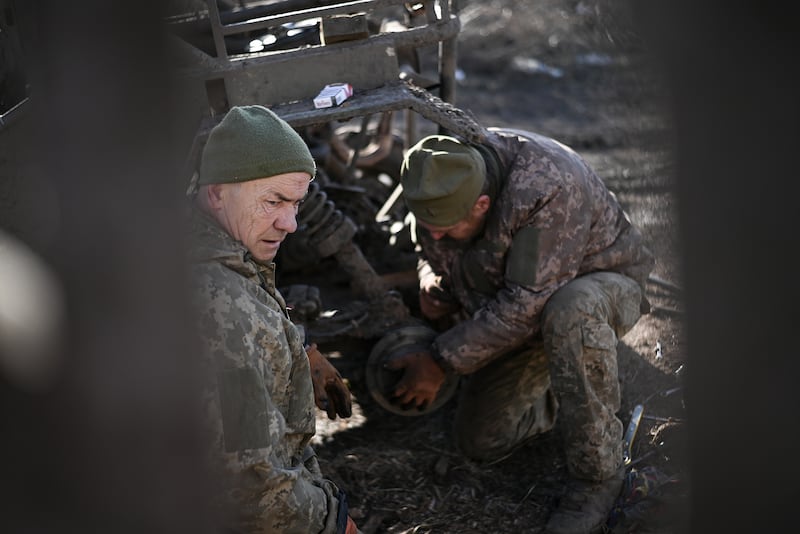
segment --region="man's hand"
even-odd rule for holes
[[[314,343],[306,347],[306,352],[308,356],[310,365],[316,406],[327,413],[330,420],[336,419],[337,414],[341,417],[351,417],[351,395],[349,389],[344,383],[339,372],[318,350],[317,345]]]
[[[404,369],[403,377],[394,388],[393,396],[403,405],[411,403],[418,408],[423,409],[434,401],[446,377],[444,370],[434,361],[429,351],[419,351],[396,355],[390,358],[385,364],[387,369],[396,370]]]
[[[453,313],[457,311],[458,307],[456,304],[439,300],[435,298],[427,291],[423,289],[419,293],[419,298],[420,310],[423,316],[432,321],[435,321],[445,316]]]

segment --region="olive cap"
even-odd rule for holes
[[[316,172],[316,165],[308,147],[302,138],[289,124],[267,108],[257,105],[233,107],[211,131],[203,151],[197,185],[220,183],[242,182],[294,172],[306,172],[313,178]]]
[[[407,152],[401,167],[401,182],[406,205],[418,220],[437,227],[447,227],[465,219],[479,197],[485,182],[486,170],[485,162],[479,151],[450,136],[432,135],[422,139]]]

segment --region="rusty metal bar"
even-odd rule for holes
[[[316,56],[324,56],[340,53],[344,50],[362,47],[386,46],[403,47],[417,47],[451,38],[455,39],[460,30],[460,22],[457,17],[428,26],[410,29],[406,31],[380,34],[355,42],[346,42],[315,46],[285,51],[279,51],[256,57],[247,57],[240,59],[225,61],[215,61],[215,67],[206,69],[191,68],[182,70],[183,76],[209,79],[216,78],[225,73],[246,70],[255,66],[260,66],[284,61],[288,62],[300,57],[306,58]]]
[[[456,85],[455,78],[457,46],[457,42],[455,37],[451,37],[440,42],[440,84],[440,97],[445,101],[451,103],[455,103],[456,97]]]
[[[314,109],[310,101],[301,101],[271,107],[274,111],[293,126],[298,127],[319,124],[329,121],[345,121],[369,113],[409,109],[457,134],[473,142],[480,142],[486,138],[487,132],[474,117],[424,90],[402,81],[379,88],[365,91],[356,94],[343,105],[335,108]]]
[[[358,246],[351,242],[347,243],[334,253],[334,257],[338,263],[348,274],[354,289],[356,293],[365,296],[369,300],[381,298],[386,293],[387,289],[384,285],[383,281],[376,273]]]
[[[439,59],[440,83],[439,94],[441,99],[454,105],[456,98],[456,86],[455,75],[457,60],[457,39],[455,35],[441,40],[439,44]],[[441,15],[443,19],[450,18],[451,14],[449,0],[441,0],[442,11]],[[454,5],[453,10],[458,9]],[[456,12],[454,16],[458,20]]]
[[[224,29],[221,22],[218,6],[216,0],[208,0],[207,4],[209,8],[209,15],[211,23],[211,27],[218,59],[228,59],[227,48],[224,38]]]
[[[489,133],[469,113],[443,101],[425,90],[401,81],[378,88],[357,93],[341,106],[331,108],[315,109],[310,99],[272,106],[273,111],[295,128],[323,124],[330,121],[347,121],[365,114],[406,109],[417,113],[423,117],[472,142],[483,142]],[[199,135],[206,135],[211,128],[220,121],[221,117],[207,118]]]
[[[225,25],[222,29],[224,35],[229,35],[279,26],[286,23],[312,18],[366,11],[370,11],[391,6],[404,4],[404,0],[357,0],[341,3],[325,7],[318,7],[289,12],[282,14],[262,17],[248,21]]]

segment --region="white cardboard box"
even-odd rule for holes
[[[338,106],[353,94],[353,90],[351,85],[346,83],[335,83],[326,85],[314,99],[314,105],[316,109]]]

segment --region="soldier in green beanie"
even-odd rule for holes
[[[650,309],[643,288],[654,261],[641,236],[600,178],[578,154],[554,140],[534,133],[516,130],[491,129],[485,142],[474,145],[444,134],[428,136],[409,149],[400,170],[404,199],[416,222],[415,234],[419,253],[420,311],[440,332],[427,349],[395,355],[386,366],[404,372],[393,393],[398,404],[423,406],[434,401],[448,371],[463,375],[454,428],[455,440],[462,453],[476,460],[494,461],[509,454],[525,441],[552,428],[559,417],[571,482],[545,529],[552,534],[584,534],[601,530],[621,488],[624,469],[622,442],[623,425],[616,415],[621,405],[616,343]]]
[[[304,141],[291,126],[264,106],[233,107],[210,133],[203,151],[191,222],[192,283],[197,297],[198,328],[203,345],[203,366],[209,381],[203,397],[209,420],[212,467],[220,482],[216,501],[226,532],[310,532],[330,534],[357,534],[357,527],[348,513],[345,493],[322,474],[310,441],[315,432],[315,403],[332,418],[351,416],[351,395],[338,372],[313,345],[306,346],[303,336],[290,319],[284,298],[276,288],[274,259],[282,241],[297,228],[296,214],[316,173],[315,163]]]

